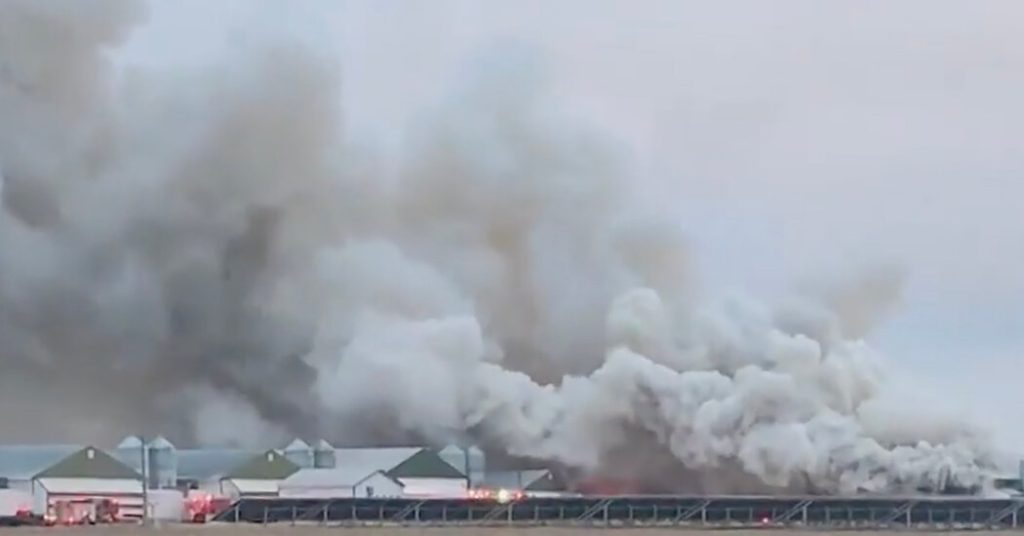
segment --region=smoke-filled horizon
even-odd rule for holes
[[[119,77],[108,57],[146,16],[143,4],[126,0],[90,3],[11,0],[0,6],[0,431],[4,438],[104,440],[144,430],[184,443],[262,445],[295,436],[324,437],[341,444],[423,441],[441,444],[465,436],[515,456],[544,460],[581,471],[639,478],[654,487],[725,492],[808,490],[834,493],[984,485],[994,465],[988,432],[951,416],[891,402],[885,362],[865,339],[902,289],[903,272],[885,267],[768,305],[745,295],[710,301],[702,294],[684,228],[646,205],[613,141],[569,119],[546,83],[543,66],[513,55],[484,62],[428,115],[392,166],[377,165],[375,155],[344,139],[340,67],[300,47],[270,47],[199,75]]]

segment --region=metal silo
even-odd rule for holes
[[[314,468],[335,468],[336,464],[336,456],[334,447],[325,440],[321,439],[316,445],[314,449]]]
[[[136,436],[127,436],[119,443],[115,449],[115,458],[134,470],[141,474],[144,462],[143,457],[142,442],[140,438]]]
[[[174,488],[177,480],[177,455],[175,447],[165,437],[159,436],[147,444],[148,459],[147,476],[151,488]]]
[[[282,450],[287,459],[301,468],[313,468],[314,456],[312,447],[302,440],[297,438]]]

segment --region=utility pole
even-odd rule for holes
[[[149,512],[148,489],[148,474],[146,444],[145,435],[139,435],[140,445],[140,460],[142,480],[142,526],[149,526]]]
[[[464,455],[464,463],[465,473],[467,484],[467,489],[472,489],[472,484],[473,484],[471,475],[472,471],[470,466],[471,464],[469,447],[462,448]]]

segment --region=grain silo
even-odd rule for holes
[[[147,478],[150,488],[156,489],[167,488],[175,488],[177,480],[177,454],[174,445],[161,435],[147,444],[148,461],[147,470]]]
[[[335,448],[325,440],[322,439],[316,443],[313,453],[314,459],[313,467],[320,469],[328,469],[336,467],[336,461]]]
[[[141,473],[144,461],[144,452],[142,446],[142,440],[136,436],[127,436],[118,444],[112,453],[115,458],[137,471]]]
[[[297,438],[282,450],[285,458],[300,468],[312,468],[314,464],[314,452],[311,446],[303,440]]]

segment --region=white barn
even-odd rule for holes
[[[320,469],[310,468],[301,470],[282,481],[279,486],[279,496],[293,498],[397,498],[403,496],[403,485],[397,480],[378,470],[367,473],[366,468],[355,466]]]
[[[177,451],[177,466],[176,485],[179,489],[198,490],[216,495],[222,495],[222,479],[230,472],[253,458],[258,453],[242,449],[213,448],[203,449],[182,449]]]
[[[55,446],[12,446],[0,447],[0,478],[4,479],[8,488],[32,495],[32,510],[37,514],[47,514],[58,501],[109,498],[119,503],[121,515],[127,518],[142,517],[142,483],[140,474],[118,461],[102,450],[92,446],[59,445]]]
[[[486,473],[485,478],[477,486],[484,489],[497,490],[514,490],[522,493],[530,497],[558,497],[571,495],[566,489],[562,481],[556,477],[550,470],[543,469],[527,470],[493,471]]]
[[[467,476],[440,457],[436,451],[426,448],[413,447],[403,448],[345,448],[336,450],[336,464],[340,467],[360,467],[366,476],[375,471],[380,471],[401,483],[404,497],[465,497],[468,492],[468,481]]]
[[[476,486],[484,480],[486,472],[486,457],[484,452],[479,448],[475,446],[463,447],[454,444],[447,446],[439,451],[438,455],[447,462],[469,478],[470,486]]]
[[[255,456],[245,463],[233,469],[221,479],[221,495],[231,497],[273,497],[278,495],[280,483],[291,475],[300,470],[298,466],[286,458],[284,454],[275,450],[270,450]]]

